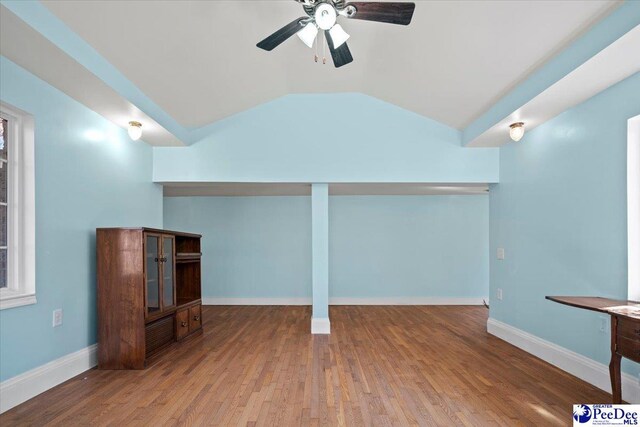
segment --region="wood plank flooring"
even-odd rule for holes
[[[218,307],[203,307],[204,333],[175,346],[157,358],[151,367],[143,371],[101,371],[93,369],[1,415],[0,426],[20,425],[221,425],[225,426],[368,425],[478,426],[483,425],[571,425],[572,403],[606,403],[610,398],[608,394],[486,333],[487,310],[483,307],[413,306],[336,306],[330,308],[332,334],[328,336],[309,335],[311,311],[309,307],[274,306],[264,307]]]

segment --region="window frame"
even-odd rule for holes
[[[32,304],[36,304],[35,271],[35,150],[34,121],[33,116],[4,102],[0,102],[0,116],[7,120],[9,141],[7,164],[8,168],[7,185],[8,196],[7,223],[7,287],[0,288],[0,310]]]
[[[640,258],[640,115],[628,119],[627,163],[627,211],[628,255],[628,300],[640,301],[640,264],[638,261]]]

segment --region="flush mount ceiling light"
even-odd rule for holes
[[[142,134],[142,128],[141,130],[142,125],[140,122],[136,121],[130,121],[128,124],[128,133],[131,139],[135,141],[136,140],[140,139]]]
[[[339,17],[380,22],[403,25],[408,25],[411,21],[415,8],[415,3],[409,2],[347,2],[343,0],[294,0],[302,5],[305,12],[308,16],[298,18],[277,31],[258,43],[256,46],[269,52],[295,34],[309,47],[312,48],[320,28],[323,32],[336,68],[354,61],[346,42],[350,37],[337,21]]]
[[[525,131],[524,124],[523,122],[517,122],[511,124],[509,134],[512,140],[516,142],[518,142],[523,136]]]

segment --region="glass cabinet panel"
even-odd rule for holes
[[[174,244],[174,238],[165,236],[163,239],[163,307],[169,307],[174,305],[174,270],[173,266]]]
[[[145,266],[146,268],[146,298],[147,314],[152,314],[160,311],[160,256],[160,240],[159,236],[147,235],[146,240]]]

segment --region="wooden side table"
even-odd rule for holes
[[[546,299],[563,304],[579,308],[600,312],[611,316],[611,357],[609,368],[611,383],[613,403],[622,403],[621,382],[621,373],[620,368],[621,358],[624,357],[640,363],[640,319],[623,314],[612,312],[606,309],[610,307],[630,305],[638,305],[640,303],[635,301],[619,300],[597,297],[546,296]]]

